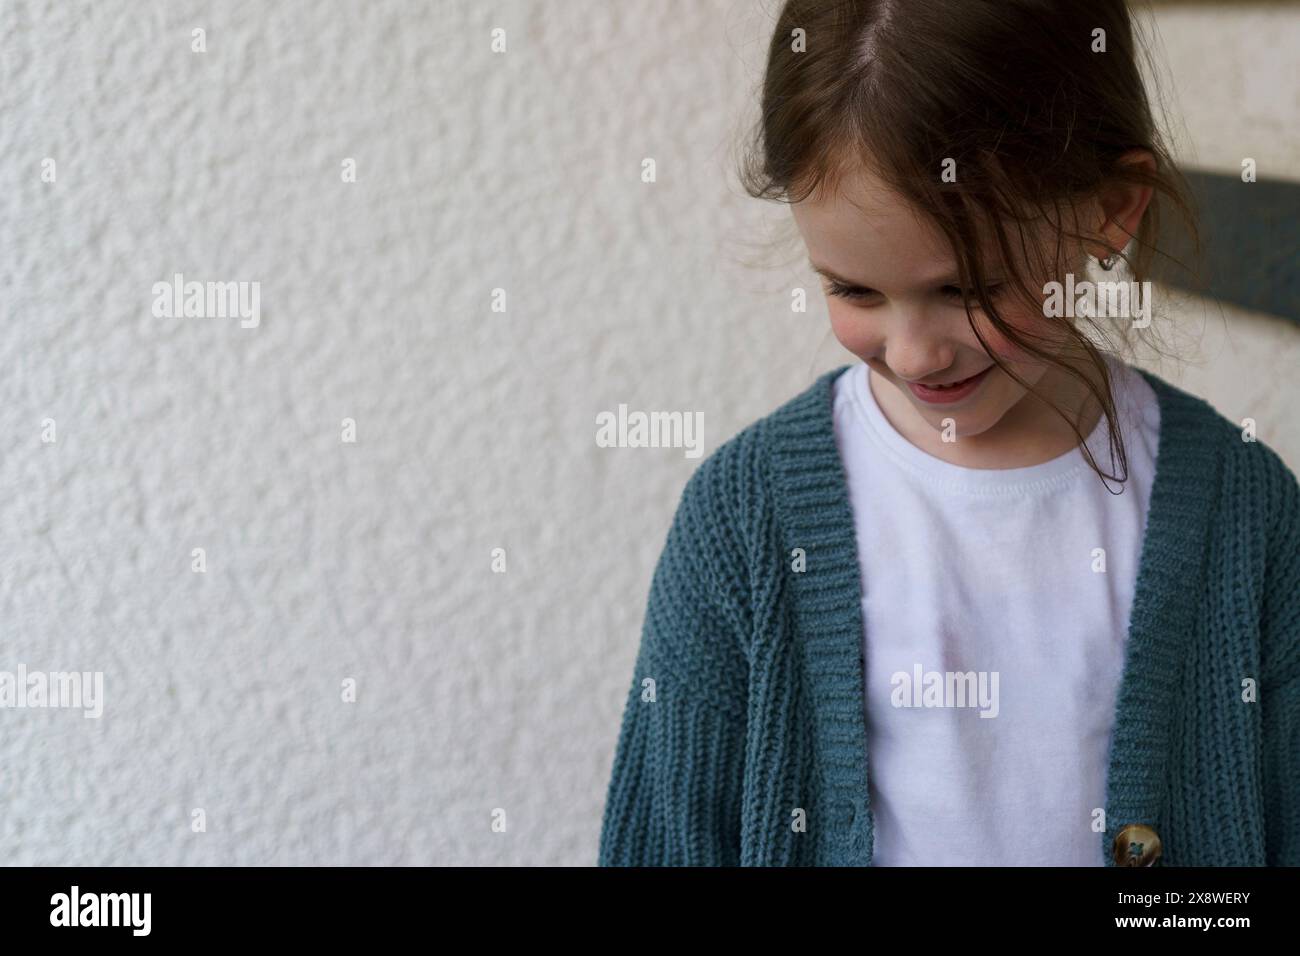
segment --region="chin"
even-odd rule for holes
[[[955,434],[959,437],[973,437],[991,428],[1002,417],[989,410],[978,407],[963,407],[948,410],[915,404],[913,405],[938,429],[943,429],[945,420],[951,420],[955,425]]]

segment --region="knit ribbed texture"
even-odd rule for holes
[[[624,708],[598,849],[600,865],[871,865],[873,838],[863,684],[861,584],[847,482],[834,437],[830,386],[844,366],[821,376],[809,389],[720,446],[688,480],[652,580],[633,682]],[[1300,865],[1300,489],[1295,476],[1265,443],[1243,441],[1240,430],[1200,399],[1143,370],[1160,403],[1160,434],[1155,475],[1132,609],[1106,781],[1105,832],[1098,832],[1100,861],[1110,865],[1115,834],[1130,822],[1148,824],[1161,836],[1164,866]],[[1242,698],[1251,681],[1258,691],[1254,703]]]

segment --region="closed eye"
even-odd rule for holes
[[[852,301],[864,300],[880,294],[876,290],[865,287],[844,284],[834,280],[827,280],[826,287],[827,294]],[[942,296],[961,304],[967,303],[978,307],[978,299],[974,289],[964,291],[955,285],[944,285],[939,291]],[[990,299],[1002,293],[1003,284],[995,283],[987,287]]]
[[[863,287],[845,285],[833,280],[828,280],[826,287],[827,294],[854,301],[865,299],[878,294],[875,290]]]
[[[953,285],[944,285],[940,291],[943,296],[963,304],[968,303],[978,308],[979,304],[976,289],[965,290]],[[1001,283],[995,283],[987,286],[987,293],[990,298],[996,297],[1001,291],[1003,287]]]

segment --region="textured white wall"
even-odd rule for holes
[[[746,265],[787,217],[742,196],[730,173],[761,65],[771,2],[587,0],[556,2],[0,2],[0,489],[0,669],[103,671],[103,718],[57,709],[0,709],[0,863],[17,864],[583,864],[594,862],[603,799],[652,569],[683,483],[698,463],[677,450],[596,448],[595,414],[618,407],[704,412],[704,453],[848,357],[832,342],[822,313],[790,315],[789,288],[816,285],[798,261]],[[1241,319],[1254,374],[1213,353],[1202,393],[1264,421],[1294,466],[1300,445],[1292,419],[1295,328]],[[261,326],[244,329],[236,318],[154,318],[152,286],[180,271],[187,279],[261,282]],[[1248,77],[1252,62],[1229,47],[1230,69]],[[658,182],[640,182],[642,158],[657,160]],[[206,548],[207,573],[191,572],[191,549]],[[207,53],[190,52],[193,28],[206,29]],[[507,573],[491,573],[491,550],[506,550]],[[507,53],[490,52],[494,27],[506,30]],[[357,442],[340,441],[343,418],[357,420]],[[357,183],[341,182],[341,162],[356,158]],[[491,832],[493,808],[507,811],[507,832]],[[190,832],[193,809],[206,811],[207,832]],[[496,287],[507,289],[507,312],[491,311]],[[358,682],[355,704],[339,699],[347,678]],[[56,160],[56,182],[41,181],[43,159]],[[57,442],[41,441],[44,419],[56,421]]]

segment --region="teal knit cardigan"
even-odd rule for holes
[[[715,449],[688,479],[653,575],[633,678],[623,714],[600,834],[599,865],[871,865],[873,842],[863,680],[863,631],[859,569],[846,480],[832,430],[831,384],[843,366]],[[1159,399],[1161,414],[1157,461],[1111,741],[1099,861],[1111,866],[1114,836],[1130,822],[1153,826],[1162,841],[1164,866],[1300,865],[1300,489],[1295,476],[1267,444],[1251,440],[1204,401],[1143,370]],[[794,549],[807,556],[800,572]]]

